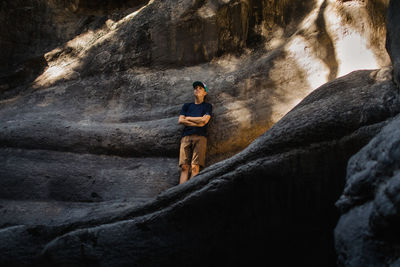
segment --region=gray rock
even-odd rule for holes
[[[271,2],[207,1],[200,3],[181,1],[177,4],[173,1],[119,1],[115,2],[105,1],[96,6],[90,1],[44,1],[2,3],[3,24],[4,40],[28,40],[34,44],[28,48],[23,42],[9,49],[6,45],[1,51],[13,57],[0,66],[9,66],[0,79],[0,87],[4,89],[0,106],[0,144],[5,146],[85,153],[108,154],[134,157],[167,155],[177,157],[180,127],[175,124],[181,105],[192,100],[190,87],[193,80],[205,80],[210,88],[209,100],[214,106],[214,114],[210,129],[208,165],[232,156],[242,150],[275,123],[297,103],[316,87],[337,75],[342,63],[332,55],[339,55],[334,38],[329,37],[335,31],[324,18],[323,13],[330,8],[342,15],[359,18],[365,7],[349,8],[344,4],[315,6],[314,0],[291,3],[284,1]],[[384,62],[387,55],[382,55],[381,16],[377,11],[373,20],[367,17],[345,27],[364,29],[365,25],[374,25],[365,35],[368,42],[379,61]],[[303,45],[298,41],[304,39],[309,43],[300,55],[290,49]],[[13,29],[12,19],[29,25],[29,27]],[[307,19],[310,23],[303,26],[301,22],[313,11],[320,15]],[[24,60],[42,62],[40,66],[20,63]],[[26,23],[27,13],[39,21]],[[30,73],[19,79],[20,67]],[[321,81],[315,84],[309,84],[314,78]]]
[[[332,232],[338,217],[333,205],[343,188],[347,160],[362,147],[386,125],[386,120],[400,112],[399,99],[391,79],[378,79],[382,71],[359,71],[325,85],[314,92],[263,135],[242,152],[231,158],[212,165],[188,183],[164,191],[156,199],[137,206],[132,205],[129,200],[109,216],[110,205],[118,205],[115,201],[111,203],[102,202],[89,207],[79,206],[83,214],[89,212],[88,220],[82,220],[80,215],[73,216],[63,224],[65,210],[60,212],[57,219],[52,222],[39,219],[48,226],[25,226],[21,228],[6,228],[0,238],[5,245],[10,237],[15,247],[24,246],[35,247],[34,251],[18,256],[21,250],[15,250],[15,255],[4,247],[1,262],[23,263],[24,258],[42,265],[66,264],[83,265],[87,264],[156,266],[173,264],[180,266],[200,266],[226,263],[234,265],[261,264],[287,265],[301,262],[310,265],[334,265],[335,257],[333,246]],[[40,231],[40,241],[25,233]],[[24,224],[25,218],[16,218],[12,224]],[[9,202],[4,207],[18,206]]]
[[[384,50],[384,3],[378,0],[365,3],[358,1],[239,1],[235,0],[181,1],[42,1],[1,1],[0,8],[0,207],[0,265],[119,265],[162,266],[259,265],[260,261],[266,265],[333,265],[335,261],[332,232],[339,215],[333,205],[343,188],[347,160],[381,130],[387,119],[399,113],[398,97],[390,80],[390,70],[362,71],[334,80],[338,76],[360,67],[347,65],[340,41],[348,35],[354,37],[373,64],[361,68],[373,68],[386,65],[387,56]],[[210,128],[207,168],[195,179],[176,188],[178,172],[176,165],[181,127],[176,122],[182,103],[192,101],[192,80],[204,80],[210,87],[209,102],[215,106]],[[290,110],[314,89],[327,81],[332,81],[310,95],[287,115]]]
[[[366,146],[358,153],[351,158],[348,164],[346,183],[343,193],[336,204],[342,214],[335,230],[335,247],[338,254],[338,263],[343,266],[399,266],[400,260],[398,231],[399,219],[399,178],[398,174],[399,166],[399,143],[400,137],[398,128],[400,121],[398,115]],[[393,64],[393,81],[399,87],[399,54],[400,48],[398,38],[400,16],[398,11],[400,6],[398,1],[390,1],[387,13],[387,30],[386,47]]]
[[[398,11],[400,8],[400,2],[393,0],[391,0],[388,7],[387,12],[387,31],[386,44],[386,48],[389,54],[393,65],[394,73],[393,77],[396,84],[400,87],[400,53],[399,33],[400,31],[400,15]]]
[[[177,184],[179,175],[176,159],[164,158],[122,158],[114,156],[96,155],[70,153],[41,150],[26,150],[5,148],[0,151],[0,194],[3,199],[47,201],[51,200],[71,202],[96,202],[135,197],[140,198],[151,198],[163,191]]]
[[[399,244],[398,234],[399,212],[399,178],[398,171],[400,167],[399,159],[400,119],[398,115],[373,139],[360,152],[353,156],[349,162],[347,174],[346,185],[343,194],[337,203],[343,214],[335,230],[335,243],[341,264],[347,266],[396,266],[400,256],[397,248]]]

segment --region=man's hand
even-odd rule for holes
[[[211,117],[210,115],[205,115],[202,117],[187,117],[183,115],[180,115],[179,118],[178,123],[187,126],[202,127],[207,124]]]

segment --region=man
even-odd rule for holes
[[[180,148],[180,152],[179,165],[181,169],[180,184],[186,182],[189,178],[189,170],[191,173],[190,178],[192,178],[199,173],[200,167],[204,167],[207,141],[206,134],[207,126],[212,114],[212,105],[203,101],[208,92],[206,85],[203,82],[197,81],[193,83],[195,102],[189,103],[185,103],[182,108],[179,118],[178,123],[185,125],[183,130]]]

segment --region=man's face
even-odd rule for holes
[[[199,97],[207,95],[207,93],[204,88],[198,85],[194,88],[194,95],[197,96],[201,96]]]

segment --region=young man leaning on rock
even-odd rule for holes
[[[193,83],[195,102],[185,103],[182,107],[178,122],[180,124],[186,125],[183,130],[180,148],[179,165],[181,169],[180,184],[186,182],[189,178],[189,171],[191,171],[190,179],[199,173],[200,167],[204,167],[207,142],[206,134],[207,130],[207,126],[212,114],[212,105],[203,101],[208,92],[206,85],[203,82],[197,81]]]

